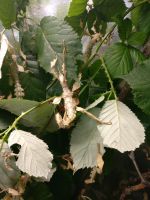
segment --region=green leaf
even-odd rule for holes
[[[49,187],[49,185],[48,184],[44,184],[42,181],[42,183],[33,181],[34,182],[32,182],[29,184],[28,185],[26,188],[26,193],[25,191],[24,198],[26,199],[35,200],[33,199],[48,200],[46,199],[50,200],[54,200],[53,195],[50,190]]]
[[[131,71],[128,75],[122,76],[122,78],[126,80],[129,84],[133,90],[134,100],[135,102],[145,113],[150,114],[150,79],[149,74],[150,76],[150,59],[146,60],[138,66]]]
[[[102,142],[101,136],[99,131],[98,131],[96,122],[93,120],[88,118],[87,116],[83,115],[80,120],[77,124],[72,133],[71,142],[70,141],[71,149],[71,153],[73,160],[74,164],[74,168],[77,170],[81,168],[89,167],[93,167],[97,165],[97,155],[99,152],[98,145],[99,143],[100,148],[100,152],[103,156],[104,152],[104,148]],[[100,112],[100,109],[98,108],[94,108],[93,110],[92,108],[92,113],[97,116]]]
[[[88,0],[72,0],[70,4],[70,6],[68,14],[69,17],[76,16],[82,14],[86,9],[86,7]]]
[[[143,53],[141,53],[141,51],[136,48],[130,46],[130,54],[132,59],[133,67],[136,67],[137,64],[145,60],[145,57]]]
[[[49,85],[48,84],[46,91],[47,89],[46,94],[48,97],[55,96],[61,96],[62,92],[62,88],[58,80],[56,80],[52,85],[51,81]]]
[[[93,31],[91,30],[94,25],[95,25],[96,21],[96,14],[95,9],[91,9],[88,13],[87,19],[87,23],[88,31],[89,29],[90,33],[93,33]]]
[[[21,84],[24,89],[25,93],[25,99],[28,99],[37,101],[41,101],[45,99],[46,97],[46,92],[45,85],[42,81],[38,79],[33,75],[29,73],[20,73],[19,75]]]
[[[0,109],[0,130],[6,129],[10,124],[11,123],[13,122],[13,116],[11,116],[11,114],[6,111]]]
[[[51,121],[54,111],[54,106],[48,103],[44,103],[46,104],[41,105],[32,111],[28,114],[23,117],[20,122],[26,126],[29,127],[33,127],[44,128],[49,124],[48,128],[47,126],[47,131],[53,132],[56,127],[51,126]],[[22,99],[18,99],[14,98],[15,99],[5,99],[0,101],[0,108],[8,111],[18,116],[23,112],[24,112],[33,107],[39,105],[39,102]]]
[[[135,46],[134,45],[136,46],[143,45],[147,37],[147,33],[146,35],[145,32],[134,32],[129,36],[128,40],[128,44]]]
[[[147,33],[147,37],[149,36],[150,32],[150,13],[149,15],[150,11],[150,5],[148,2],[142,5],[143,6],[138,7],[132,11],[132,20],[136,27],[138,31],[141,31],[145,33],[146,35]]]
[[[101,66],[101,64],[100,60],[96,60],[91,66],[90,65],[88,69],[89,77],[89,78],[93,76],[94,76],[93,80],[96,85],[98,85],[99,89],[101,89],[103,91],[107,90],[108,80],[104,70]]]
[[[38,30],[37,37],[36,43],[37,41],[38,58],[41,65],[45,70],[46,71],[50,73],[51,69],[50,68],[50,62],[57,58],[57,64],[58,70],[61,70],[63,62],[63,41],[65,41],[65,44],[67,48],[66,62],[67,68],[67,75],[69,78],[71,80],[76,78],[77,71],[76,60],[77,56],[81,54],[81,52],[82,48],[81,43],[77,35],[67,23],[54,17],[45,17],[41,20],[40,27]]]
[[[111,21],[115,21],[116,17],[121,16],[123,15],[126,9],[126,8],[125,4],[123,0],[107,0],[103,1],[100,1],[100,2],[97,7],[96,5],[95,8],[100,19],[110,22]]]
[[[11,25],[14,21],[15,23],[16,18],[16,14],[17,10],[16,11],[17,6],[16,4],[16,0],[0,0],[0,19],[2,22],[5,28],[11,28]]]
[[[119,36],[123,42],[124,41],[128,38],[128,37],[130,34],[132,30],[132,23],[130,19],[126,18],[127,19],[121,20],[118,22],[118,28]]]
[[[37,26],[31,25],[33,26],[29,25],[29,30],[23,32],[22,35],[21,41],[22,49],[25,54],[31,54],[35,55],[37,51],[36,46],[35,36],[36,37]]]
[[[85,24],[86,26],[87,11],[86,11],[80,15],[71,17],[66,16],[65,19],[66,22],[72,27],[74,31],[78,33],[78,34],[82,36],[84,30]]]
[[[118,76],[123,74],[127,74],[132,68],[132,60],[129,49],[125,44],[121,43],[116,43],[107,49],[105,54],[104,57],[106,64],[111,75],[114,78]]]
[[[17,6],[18,10],[23,10],[21,11],[25,12],[27,7],[29,3],[29,0],[16,0],[17,2]]]
[[[101,3],[105,1],[106,0],[93,0],[94,6],[100,5]]]
[[[104,56],[105,61],[108,69],[113,79],[121,75],[127,74],[131,71],[134,66],[133,66],[137,61],[141,61],[143,57],[141,52],[137,49],[126,45],[122,43],[116,43],[114,44],[106,50],[106,52]]]

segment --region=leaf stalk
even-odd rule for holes
[[[113,85],[113,82],[108,71],[107,67],[103,58],[101,57],[100,59],[102,63],[102,65],[105,71],[107,77],[110,84],[112,93],[114,94],[115,100],[117,100],[118,99],[116,93],[115,89]]]

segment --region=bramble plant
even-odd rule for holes
[[[144,171],[146,175],[141,172],[135,158],[134,150],[145,152],[147,167],[149,154],[150,106],[150,6],[149,0],[132,0],[129,9],[123,0],[95,0],[91,1],[85,0],[71,0],[67,16],[63,19],[52,16],[45,16],[40,20],[35,20],[27,15],[27,10],[32,4],[27,0],[1,0],[0,5],[0,107],[0,187],[2,191],[1,198],[5,199],[38,199],[43,200],[104,199],[124,199],[133,192],[150,187],[148,168]],[[98,183],[96,177],[104,184],[109,176],[119,169],[129,171],[123,172],[123,176],[118,178],[119,182],[129,179],[132,167],[125,169],[120,162],[120,158],[126,159],[129,167],[131,159],[137,179],[135,187],[127,188],[132,183],[128,182],[121,190],[118,183],[116,193],[110,195],[109,187],[106,182],[106,188],[100,188],[101,197],[95,196],[86,188]],[[79,182],[81,186],[77,187]]]

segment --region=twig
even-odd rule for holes
[[[129,154],[129,157],[132,161],[138,174],[140,178],[142,183],[146,183],[146,182],[142,175],[136,162],[134,153],[132,150]]]
[[[116,24],[112,26],[109,32],[105,35],[103,39],[99,44],[96,49],[95,52],[89,60],[88,63],[89,65],[91,62],[95,57],[99,51],[101,47],[106,40],[113,32],[117,25],[118,24]],[[86,64],[87,64],[87,63],[86,62]]]
[[[86,64],[91,55],[92,51],[92,50],[95,45],[99,40],[101,37],[100,33],[95,33],[92,37],[91,35],[91,40],[90,40],[84,53],[84,61]]]
[[[82,200],[92,200],[92,199],[84,195],[83,195],[80,197],[84,199]]]
[[[79,94],[79,96],[83,93],[88,86],[96,76],[102,67],[101,68],[101,64],[98,69],[93,75],[88,82],[81,90]]]
[[[88,65],[93,61],[100,49],[103,44],[106,40],[113,32],[117,26],[117,23],[113,25],[110,30],[104,37],[102,41],[101,41],[97,47],[95,52],[83,66],[87,66]],[[149,1],[148,0],[144,0],[146,1],[143,1],[139,3],[136,5],[134,5],[128,9],[126,11],[123,16],[123,18],[127,16],[131,11],[145,3]]]
[[[132,193],[132,192],[136,192],[137,191],[142,190],[148,187],[149,189],[150,186],[148,186],[142,183],[126,188],[122,194],[121,195],[120,200],[124,200],[126,196]]]

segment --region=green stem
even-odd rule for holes
[[[107,38],[112,34],[114,30],[117,26],[117,24],[114,24],[111,28],[109,32],[105,35],[102,41],[101,41],[97,47],[95,52],[88,61],[84,64],[82,68],[84,68],[84,66],[88,66],[94,59],[99,51],[101,47]],[[103,59],[101,59],[105,69],[105,71],[110,83],[112,91],[114,95],[115,99],[117,99],[116,93],[114,88],[113,83],[110,76],[106,66]],[[127,16],[131,11],[138,7],[147,2],[147,0],[143,1],[136,5],[134,5],[126,11],[123,17],[123,18]],[[82,89],[79,94],[79,96],[82,94],[94,78],[100,69],[99,67],[99,70],[94,74],[90,80]]]
[[[103,39],[99,44],[96,49],[95,52],[83,66],[84,68],[84,66],[88,66],[93,60],[95,58],[101,47],[107,38],[112,34],[114,30],[117,26],[116,22],[111,28],[109,32],[105,35]],[[147,0],[145,0],[136,5],[134,5],[128,9],[127,10],[123,16],[123,18],[127,16],[131,11],[145,3],[149,1]]]
[[[111,93],[111,91],[107,91],[103,93],[102,92],[101,96],[104,96]]]
[[[14,121],[10,127],[9,125],[9,128],[0,134],[0,136],[5,135],[3,136],[3,140],[7,137],[8,133],[13,129],[16,128],[17,123],[26,115],[30,113],[32,111],[44,104],[48,102],[49,102],[55,98],[55,97],[56,96],[52,97],[42,102],[41,102],[37,105],[31,108],[25,112],[22,112],[21,115],[18,116]]]
[[[100,59],[102,63],[103,69],[104,67],[105,72],[110,84],[112,93],[113,93],[116,100],[117,100],[117,97],[115,89],[113,85],[113,82],[111,78],[106,65],[103,58],[101,57]]]
[[[85,90],[95,77],[97,75],[101,68],[101,64],[100,67],[98,69],[93,75],[88,82],[81,90],[79,94],[79,97]]]

